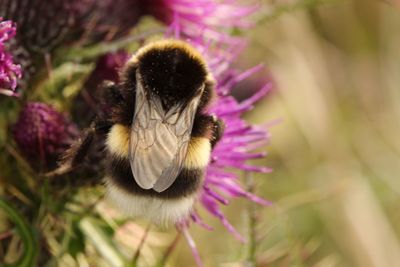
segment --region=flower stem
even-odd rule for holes
[[[138,48],[140,42],[145,38],[154,34],[160,33],[164,32],[162,28],[158,28],[153,30],[139,34],[122,38],[116,41],[107,43],[108,42],[104,42],[99,44],[93,45],[87,47],[73,48],[69,48],[67,52],[62,50],[63,56],[63,61],[67,60],[77,61],[75,60],[83,61],[92,59],[105,54],[109,52],[114,52],[126,47],[126,46],[131,45],[135,43]]]
[[[133,257],[131,262],[132,262],[131,266],[137,266],[137,264],[141,251],[146,240],[150,229],[151,228],[151,224],[149,224],[145,230],[145,231],[142,238],[141,239],[137,249]]]
[[[251,267],[255,267],[256,265],[256,258],[257,236],[256,230],[257,222],[256,203],[249,201],[248,203],[248,207],[247,211],[248,215],[248,248],[247,253],[246,266]],[[247,192],[254,193],[255,187],[254,179],[252,173],[248,172],[245,173],[245,179],[247,188]]]
[[[194,257],[197,265],[199,267],[204,267],[204,265],[202,261],[198,251],[196,245],[189,232],[187,227],[185,226],[180,228],[182,229],[181,230],[186,239]]]
[[[158,267],[162,267],[166,266],[166,263],[169,257],[176,247],[176,246],[178,243],[181,236],[180,232],[178,232],[175,238],[172,242],[168,247],[167,249],[160,260],[159,261],[155,266]]]

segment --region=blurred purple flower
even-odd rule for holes
[[[97,87],[102,81],[107,80],[118,82],[120,67],[121,69],[129,58],[129,54],[124,51],[119,51],[117,52],[109,53],[100,57],[97,61],[95,68],[87,80],[85,86],[93,88],[97,88]]]
[[[52,106],[38,102],[28,102],[23,108],[16,123],[13,128],[14,138],[20,150],[24,156],[32,165],[34,167],[49,169],[53,168],[58,158],[69,146],[79,133],[75,125],[68,121],[64,115],[58,112]]]
[[[11,21],[5,21],[0,16],[0,93],[6,95],[11,96],[15,96],[16,94],[15,90],[17,86],[17,80],[22,77],[21,65],[15,64],[12,55],[8,52],[6,48],[5,43],[15,36],[16,32],[15,24]]]

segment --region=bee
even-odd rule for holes
[[[67,172],[82,162],[87,154],[95,136],[100,136],[105,143],[106,171],[105,182],[107,197],[121,210],[132,217],[143,217],[161,225],[170,225],[188,217],[202,187],[206,168],[209,163],[212,150],[223,134],[224,125],[221,120],[205,113],[215,94],[215,82],[204,59],[198,51],[186,42],[175,40],[163,40],[150,43],[139,49],[124,66],[120,74],[120,83],[105,81],[101,87],[100,103],[105,103],[110,111],[105,116],[96,118],[80,139],[67,150],[58,168],[49,175],[57,175]]]

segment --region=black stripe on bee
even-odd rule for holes
[[[123,189],[129,193],[141,196],[157,197],[163,199],[179,199],[193,194],[197,192],[202,183],[204,173],[204,169],[183,169],[174,182],[169,188],[162,192],[158,192],[152,189],[143,189],[136,183],[131,170],[129,159],[115,156],[111,156],[111,161],[110,159],[108,168],[109,172],[109,177],[115,185]]]

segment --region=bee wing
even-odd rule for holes
[[[131,169],[136,182],[141,187],[145,189],[153,189],[159,192],[166,190],[175,181],[181,170],[186,155],[194,118],[199,100],[197,97],[186,106],[183,110],[178,106],[171,108],[166,114],[162,107],[161,100],[156,98],[146,99],[143,88],[138,84],[136,96],[136,108],[131,130],[129,150],[129,157]]]

